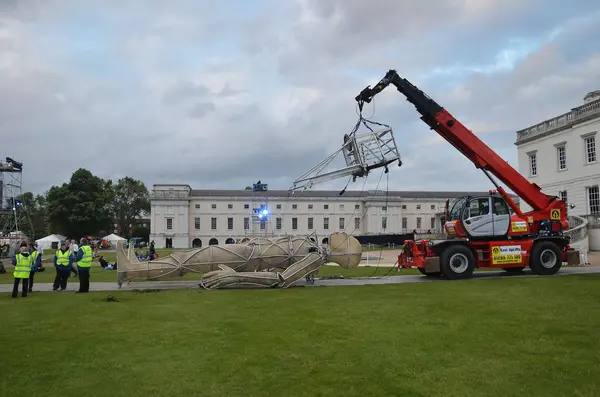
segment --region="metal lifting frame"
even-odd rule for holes
[[[388,127],[379,130],[371,131],[360,134],[345,135],[344,139],[344,143],[341,148],[294,181],[291,191],[303,190],[310,189],[313,185],[349,176],[355,177],[365,177],[372,169],[384,167],[395,161],[400,161],[400,155],[393,134],[392,128]],[[340,152],[342,153],[346,164],[345,168],[323,173],[326,168],[339,156]]]

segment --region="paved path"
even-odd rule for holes
[[[396,276],[361,278],[331,279],[316,279],[314,284],[310,284],[303,280],[297,283],[296,286],[318,287],[319,286],[341,286],[374,285],[409,283],[438,282],[448,281],[440,278],[432,278],[419,275],[408,275],[404,276]],[[150,290],[154,289],[163,290],[194,288],[199,288],[199,280],[181,281],[143,282],[133,282],[122,286],[121,290],[125,291],[138,290]],[[513,274],[502,271],[475,271],[473,279],[483,279],[521,277],[536,277],[528,269],[519,274]],[[557,275],[589,274],[600,273],[600,266],[588,266],[586,267],[565,267],[561,269]],[[114,291],[118,290],[118,284],[111,282],[92,282],[90,288],[91,292],[98,291]],[[36,283],[34,287],[34,291],[52,291],[52,283]],[[12,284],[0,284],[0,293],[12,292]],[[67,286],[67,291],[74,291],[79,287],[79,282],[72,282]]]

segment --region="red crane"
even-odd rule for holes
[[[469,278],[476,268],[486,267],[501,268],[510,272],[519,272],[528,266],[535,274],[548,275],[557,273],[563,262],[576,263],[579,254],[569,246],[569,237],[563,234],[568,227],[565,202],[556,197],[543,193],[538,185],[531,183],[446,110],[405,78],[400,77],[395,70],[391,70],[373,87],[368,86],[355,98],[362,112],[364,103],[368,103],[379,93],[391,84],[413,104],[424,122],[465,156],[488,177],[495,187],[487,197],[464,197],[457,200],[450,210],[446,205],[446,221],[444,226],[449,237],[445,241],[434,243],[425,239],[417,242],[410,240],[406,241],[402,253],[398,256],[399,266],[406,268],[415,266],[424,274],[430,276],[443,276],[450,279]],[[500,181],[533,209],[524,213],[496,180]]]

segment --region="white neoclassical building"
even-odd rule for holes
[[[600,91],[595,91],[587,94],[584,98],[583,104],[574,108],[568,112],[517,132],[518,163],[520,173],[542,188],[545,193],[556,195],[567,202],[570,208],[569,215],[576,215],[588,220],[589,239],[590,249],[600,250],[600,229],[595,229],[600,213],[600,165],[597,148],[600,128]],[[525,203],[521,203],[523,209],[529,209]]]
[[[214,244],[232,243],[249,237],[306,234],[315,232],[322,238],[333,232],[344,231],[355,235],[396,234],[406,233],[415,230],[422,233],[438,233],[442,231],[445,202],[466,195],[487,195],[489,192],[444,192],[390,191],[346,191],[341,197],[338,191],[313,191],[297,192],[293,195],[281,190],[195,190],[187,185],[155,184],[151,193],[151,224],[150,239],[154,240],[157,248],[165,247],[184,248]],[[268,215],[260,216],[265,209]]]

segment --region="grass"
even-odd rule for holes
[[[228,396],[528,396],[599,396],[600,388],[600,276],[579,276],[481,280],[457,282],[353,287],[294,288],[285,290],[221,291],[188,290],[145,293],[122,291],[113,293],[119,302],[105,303],[106,294],[35,293],[24,300],[0,296],[0,315],[3,332],[0,357],[6,357],[0,389],[5,396]],[[23,380],[23,368],[27,368],[28,378]]]

